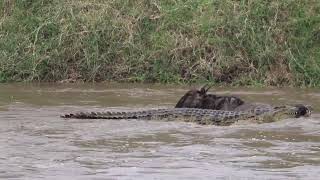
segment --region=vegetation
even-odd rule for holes
[[[21,81],[46,81],[77,80],[93,82],[106,81],[180,83],[197,82],[230,83],[234,85],[283,85],[306,86],[320,86],[320,1],[316,0],[268,0],[158,0],[2,0],[0,6],[0,82]]]

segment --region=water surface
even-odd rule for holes
[[[191,123],[135,120],[67,120],[59,118],[61,114],[69,112],[102,110],[108,108],[117,110],[121,109],[173,107],[178,100],[190,87],[186,86],[171,86],[128,84],[105,84],[59,85],[42,84],[38,85],[6,84],[0,86],[0,179],[7,179],[182,179],[320,179],[320,115],[318,114],[320,105],[320,92],[316,89],[274,88],[270,89],[230,88],[212,88],[211,93],[236,95],[246,100],[276,104],[292,104],[301,103],[313,105],[315,111],[311,118],[288,119],[274,123],[262,124],[236,124],[228,127],[202,126]]]

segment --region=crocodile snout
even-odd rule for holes
[[[310,105],[309,107],[304,105],[299,104],[294,106],[297,108],[295,112],[295,117],[298,118],[302,116],[307,117],[311,116],[311,111],[312,107]]]

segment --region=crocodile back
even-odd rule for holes
[[[234,111],[240,111],[254,114],[255,115],[260,115],[265,113],[274,111],[274,107],[268,104],[258,103],[245,103],[235,108]]]
[[[209,109],[187,108],[169,108],[167,109],[156,109],[137,111],[131,111],[115,112],[111,111],[99,112],[83,112],[72,114],[67,114],[60,117],[65,118],[88,119],[160,119],[173,120],[180,119],[187,122],[192,121],[201,124],[228,125],[237,121],[242,118],[247,118],[253,116],[247,112],[237,111],[233,111],[213,110]]]

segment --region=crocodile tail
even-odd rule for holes
[[[83,112],[66,114],[61,116],[62,118],[85,119],[135,119],[145,117],[149,115],[141,112],[113,112],[107,111],[105,112]]]

